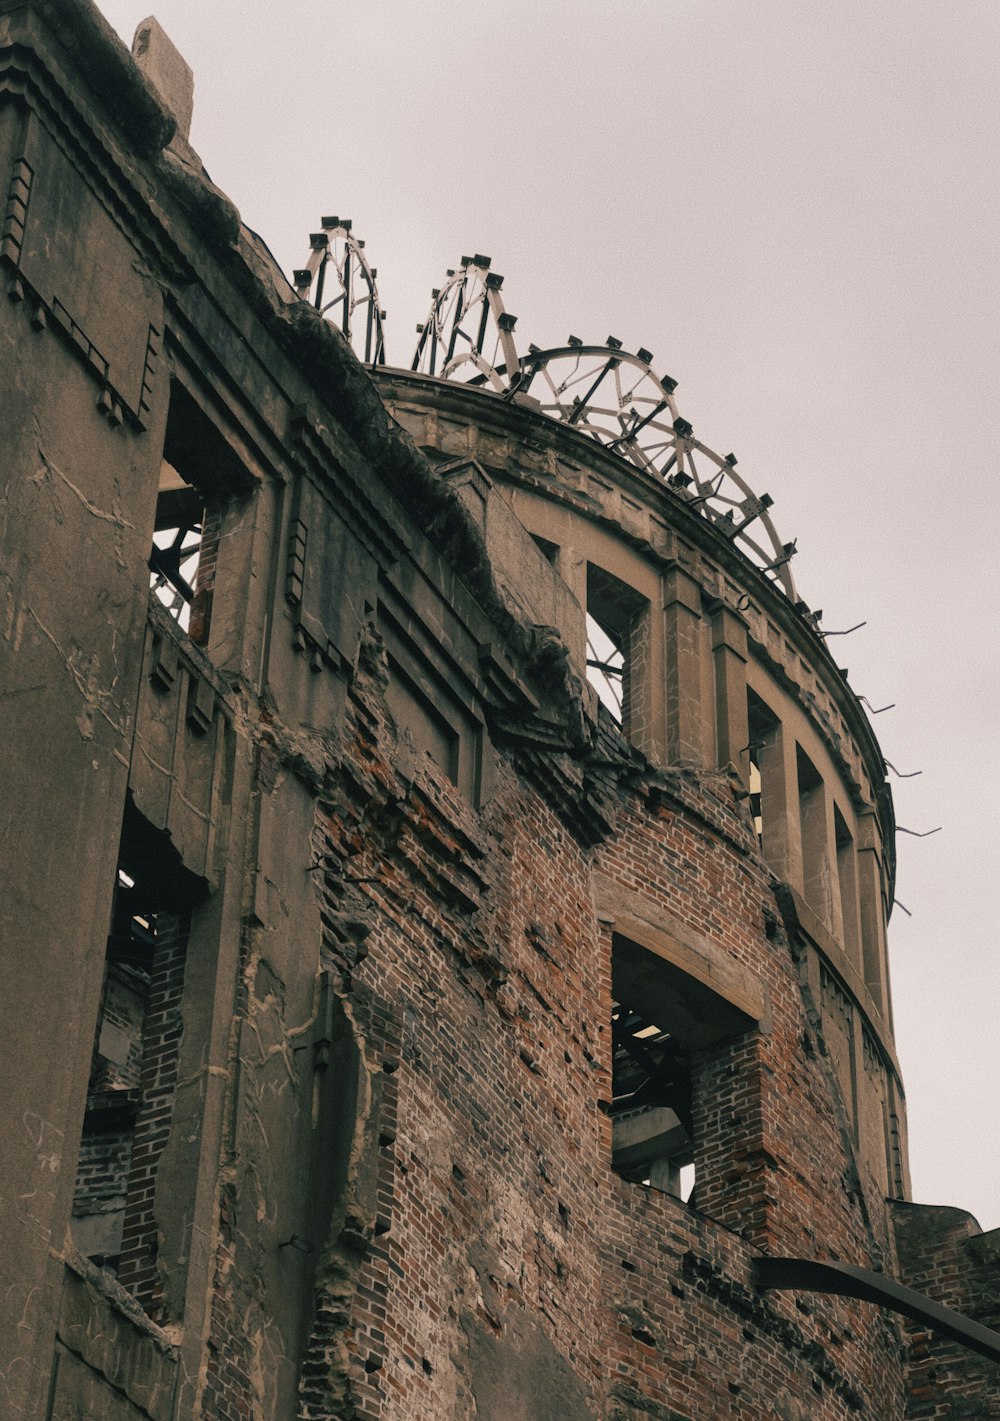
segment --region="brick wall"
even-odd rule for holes
[[[963,1210],[893,1201],[892,1212],[902,1282],[987,1327],[1000,1332],[1000,1292],[997,1282],[1000,1265],[1000,1229],[983,1234],[974,1218]],[[1000,1366],[907,1321],[908,1359],[908,1421],[989,1421],[1000,1416]]]
[[[404,779],[396,768],[395,735],[375,678],[359,675],[349,704],[343,751],[328,766],[315,846],[324,933],[318,960],[333,976],[364,1060],[368,1106],[348,1197],[318,1251],[313,1309],[303,1344],[298,1413],[306,1421],[352,1415],[374,1421],[456,1416],[688,1421],[703,1417],[830,1421],[857,1414],[902,1421],[898,1333],[879,1311],[841,1300],[760,1296],[749,1285],[754,1246],[870,1264],[879,1254],[877,1201],[865,1199],[854,1179],[836,1078],[747,823],[723,776],[666,775],[619,794],[614,834],[597,852],[584,847],[510,757],[499,756],[493,796],[479,813],[428,759]],[[610,933],[596,919],[590,892],[593,869],[658,899],[754,973],[767,988],[771,1027],[706,1050],[695,1061],[697,1208],[615,1176],[611,1168]],[[239,1199],[224,1196],[205,1413],[226,1420],[253,1412],[250,1350],[231,1309],[230,1276],[251,1266],[231,1221]]]
[[[224,1186],[220,1194],[219,1225],[210,1330],[207,1343],[206,1384],[202,1403],[205,1416],[217,1421],[244,1421],[253,1414],[251,1385],[244,1359],[246,1340],[241,1333],[240,1320],[232,1308],[230,1279],[235,1263],[234,1229],[238,1215],[238,1202],[231,1186]]]
[[[187,916],[159,913],[156,917],[156,931],[142,1040],[141,1095],[133,1135],[118,1278],[154,1319],[160,1311],[160,1283],[157,1268],[157,1227],[154,1211],[157,1165],[169,1135],[177,1073],[179,1045],[183,1028],[181,1011],[188,928]]]

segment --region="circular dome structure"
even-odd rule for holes
[[[594,344],[570,336],[564,345],[543,349],[530,343],[522,356],[515,340],[516,317],[505,310],[502,295],[503,277],[491,269],[491,259],[478,253],[447,272],[444,284],[433,290],[430,311],[419,327],[411,371],[447,379],[531,408],[578,431],[663,484],[679,499],[710,522],[796,603],[797,596],[790,566],[797,545],[781,540],[769,513],[773,501],[768,492],[758,495],[738,472],[735,454],[720,455],[695,436],[693,426],[680,412],[675,396],[677,381],[654,371],[652,354],[644,348],[629,352],[615,336]],[[337,218],[324,218],[321,232],[312,236],[309,262],[294,274],[298,293],[339,326],[365,364],[385,366],[384,317],[375,285],[375,274],[350,226]]]
[[[841,1256],[873,1260],[889,1245],[889,1200],[907,1196],[905,1107],[891,1021],[886,926],[894,889],[894,817],[885,764],[870,723],[791,578],[794,543],[783,541],[771,520],[771,497],[750,487],[732,454],[720,455],[699,440],[648,349],[629,350],[616,338],[548,347],[522,343],[488,256],[465,256],[435,290],[409,365],[390,366],[383,343],[366,360],[385,408],[475,524],[490,577],[523,626],[560,649],[581,703],[579,735],[551,754],[554,726],[521,710],[462,736],[442,682],[426,704],[425,751],[479,809],[480,749],[495,731],[499,746],[513,745],[561,821],[545,842],[578,845],[601,945],[588,959],[585,931],[566,946],[590,1013],[599,994],[609,1070],[605,1158],[621,1183],[660,1191],[768,1252],[804,1249],[818,1236]],[[382,631],[401,723],[423,684],[403,641],[415,624],[390,608]],[[364,356],[360,325],[343,326],[351,305],[343,277],[333,300],[318,287],[325,242],[300,275],[300,294],[338,322]],[[647,1225],[641,1195],[625,1191],[617,1198],[638,1238]],[[418,633],[437,649],[448,640],[442,615],[429,613]],[[561,887],[547,911],[562,924],[568,895]],[[589,1086],[568,1103],[585,1111]],[[524,1020],[534,1020],[533,998],[524,997]],[[567,1138],[548,1121],[545,1140]],[[372,279],[369,309],[380,310]],[[462,779],[462,743],[471,769]]]

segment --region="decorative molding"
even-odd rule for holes
[[[0,256],[18,265],[26,225],[28,206],[34,173],[26,158],[22,157],[14,161],[5,211],[2,232],[0,236]]]
[[[152,390],[162,344],[162,331],[151,323],[149,329],[137,416],[137,420],[145,429],[151,408]]]
[[[291,522],[288,535],[285,586],[285,597],[288,604],[293,607],[301,606],[304,585],[305,563],[308,530],[304,522],[296,516]]]
[[[318,673],[326,666],[333,670],[344,669],[343,659],[333,642],[315,620],[310,617],[311,628],[301,620],[293,623],[292,647],[297,654],[307,657],[310,670],[314,673]]]

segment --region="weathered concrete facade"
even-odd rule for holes
[[[881,755],[861,708],[810,622],[713,527],[668,489],[527,404],[400,371],[365,372],[334,330],[297,298],[186,145],[190,76],[155,28],[142,27],[136,53],[170,108],[85,0],[0,0],[2,498],[0,580],[5,1126],[0,1175],[0,1412],[15,1418],[522,1418],[533,1421],[996,1416],[996,1366],[935,1345],[868,1302],[758,1290],[752,1267],[761,1254],[837,1260],[890,1275],[996,1325],[996,1243],[963,1215],[908,1204],[904,1103],[893,1043],[885,932],[893,869],[893,819]],[[618,639],[620,711],[609,716],[588,676],[587,616]]]

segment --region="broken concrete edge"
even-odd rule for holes
[[[334,999],[347,1030],[357,1072],[353,1083],[352,1128],[345,1175],[325,1236],[315,1241],[316,1261],[311,1287],[315,1302],[315,1325],[302,1354],[302,1384],[312,1404],[330,1413],[359,1404],[355,1389],[355,1347],[352,1341],[352,1305],[366,1260],[380,1233],[379,1207],[382,1099],[382,1085],[389,1062],[376,1060],[372,1043],[364,1029],[347,994],[334,988]],[[325,967],[317,978],[317,986],[326,972]],[[342,1413],[354,1415],[353,1408]]]
[[[823,687],[842,713],[863,757],[874,786],[882,785],[887,770],[869,719],[834,658],[830,642],[767,576],[709,519],[697,514],[664,483],[589,437],[583,431],[517,401],[510,402],[483,388],[406,369],[379,365],[373,373],[380,389],[389,391],[388,405],[413,398],[430,400],[435,410],[457,417],[462,422],[476,423],[475,405],[492,424],[505,411],[542,446],[557,452],[576,449],[576,457],[631,497],[652,490],[669,508],[670,525],[706,554],[758,600],[766,615],[776,617],[791,649],[816,671],[823,671]],[[809,692],[788,676],[781,662],[772,660],[766,636],[754,646],[761,659],[809,713]],[[616,523],[628,543],[665,570],[676,564],[647,537]],[[722,582],[710,593],[706,587],[706,610],[726,608],[739,622],[747,619],[721,597]],[[835,734],[827,739],[836,762],[839,755]],[[567,489],[570,501],[589,498]],[[591,507],[592,516],[599,522],[604,518]],[[530,488],[534,482],[529,476],[524,483]],[[849,765],[843,767],[850,783]]]
[[[194,76],[190,67],[153,15],[138,23],[133,39],[132,53],[147,79],[158,93],[175,119],[177,126],[176,138],[186,141],[189,135],[194,101]]]
[[[228,271],[240,293],[379,476],[440,552],[447,556],[456,573],[526,667],[528,678],[545,687],[549,698],[560,702],[574,742],[585,746],[593,738],[578,729],[587,721],[585,687],[570,670],[567,650],[555,631],[526,626],[498,587],[480,530],[465,505],[387,412],[373,380],[342,335],[310,305],[297,299],[264,242],[242,224],[236,207],[210,180],[195,152],[182,137],[171,152],[162,151],[176,136],[176,122],[137,62],[89,0],[40,0],[41,8],[61,20],[60,39],[101,81],[93,87],[115,119],[124,120],[122,98],[137,111],[128,115],[128,142],[140,155],[153,158],[160,181]],[[891,794],[883,784],[878,793],[880,814],[886,822],[887,865],[893,878]],[[881,753],[860,708],[855,705],[862,740],[881,763]],[[830,657],[825,642],[813,633],[808,639]],[[13,0],[0,0],[0,12],[15,8]],[[135,118],[147,141],[136,143]]]
[[[50,29],[81,71],[89,76],[91,93],[127,137],[128,145],[142,157],[151,157],[160,152],[172,139],[177,127],[175,118],[136,64],[129,50],[91,0],[41,0],[37,7],[49,23]],[[0,0],[0,15],[24,9],[24,0]]]
[[[568,651],[555,629],[525,624],[497,584],[482,532],[456,490],[435,469],[406,432],[389,416],[374,382],[340,332],[307,302],[286,299],[287,282],[262,240],[242,224],[237,209],[197,164],[197,155],[188,149],[160,153],[154,161],[163,186],[227,268],[240,294],[317,396],[321,410],[329,411],[401,505],[450,564],[486,616],[525,665],[527,675],[563,705],[568,725],[577,727],[583,718],[586,699],[583,683],[570,671]]]
[[[140,1304],[110,1273],[98,1267],[69,1245],[59,1256],[66,1268],[73,1272],[113,1306],[117,1313],[125,1317],[137,1330],[150,1339],[163,1354],[175,1360],[178,1355],[177,1342],[170,1334],[151,1320]]]
[[[892,1200],[893,1212],[902,1215],[909,1214],[914,1222],[933,1223],[936,1234],[945,1231],[965,1234],[967,1239],[1000,1240],[1000,1227],[984,1233],[976,1217],[969,1211],[958,1206],[921,1203],[911,1200]]]
[[[552,636],[540,637],[524,625],[498,588],[480,530],[455,491],[448,487],[406,433],[388,415],[372,379],[341,334],[307,303],[298,301],[263,241],[242,225],[236,206],[214,185],[182,135],[169,151],[152,153],[162,184],[216,254],[229,262],[241,290],[288,355],[379,475],[439,550],[445,553],[483,610],[546,688],[567,705],[569,725],[580,725],[585,701],[583,686],[569,670],[567,655],[553,656]],[[70,20],[87,45],[105,55],[100,70],[116,66],[131,77],[125,93],[165,121],[157,139],[162,149],[176,137],[174,119],[141,68],[89,0],[41,0],[44,6]],[[892,844],[891,798],[882,790],[879,809],[888,821],[887,843]],[[809,638],[829,657],[825,642],[814,634]],[[862,731],[872,734],[859,710]]]
[[[237,208],[210,179],[192,150],[186,143],[168,148],[155,156],[155,163],[161,187],[182,207],[210,248],[218,252],[238,245],[242,223]]]

